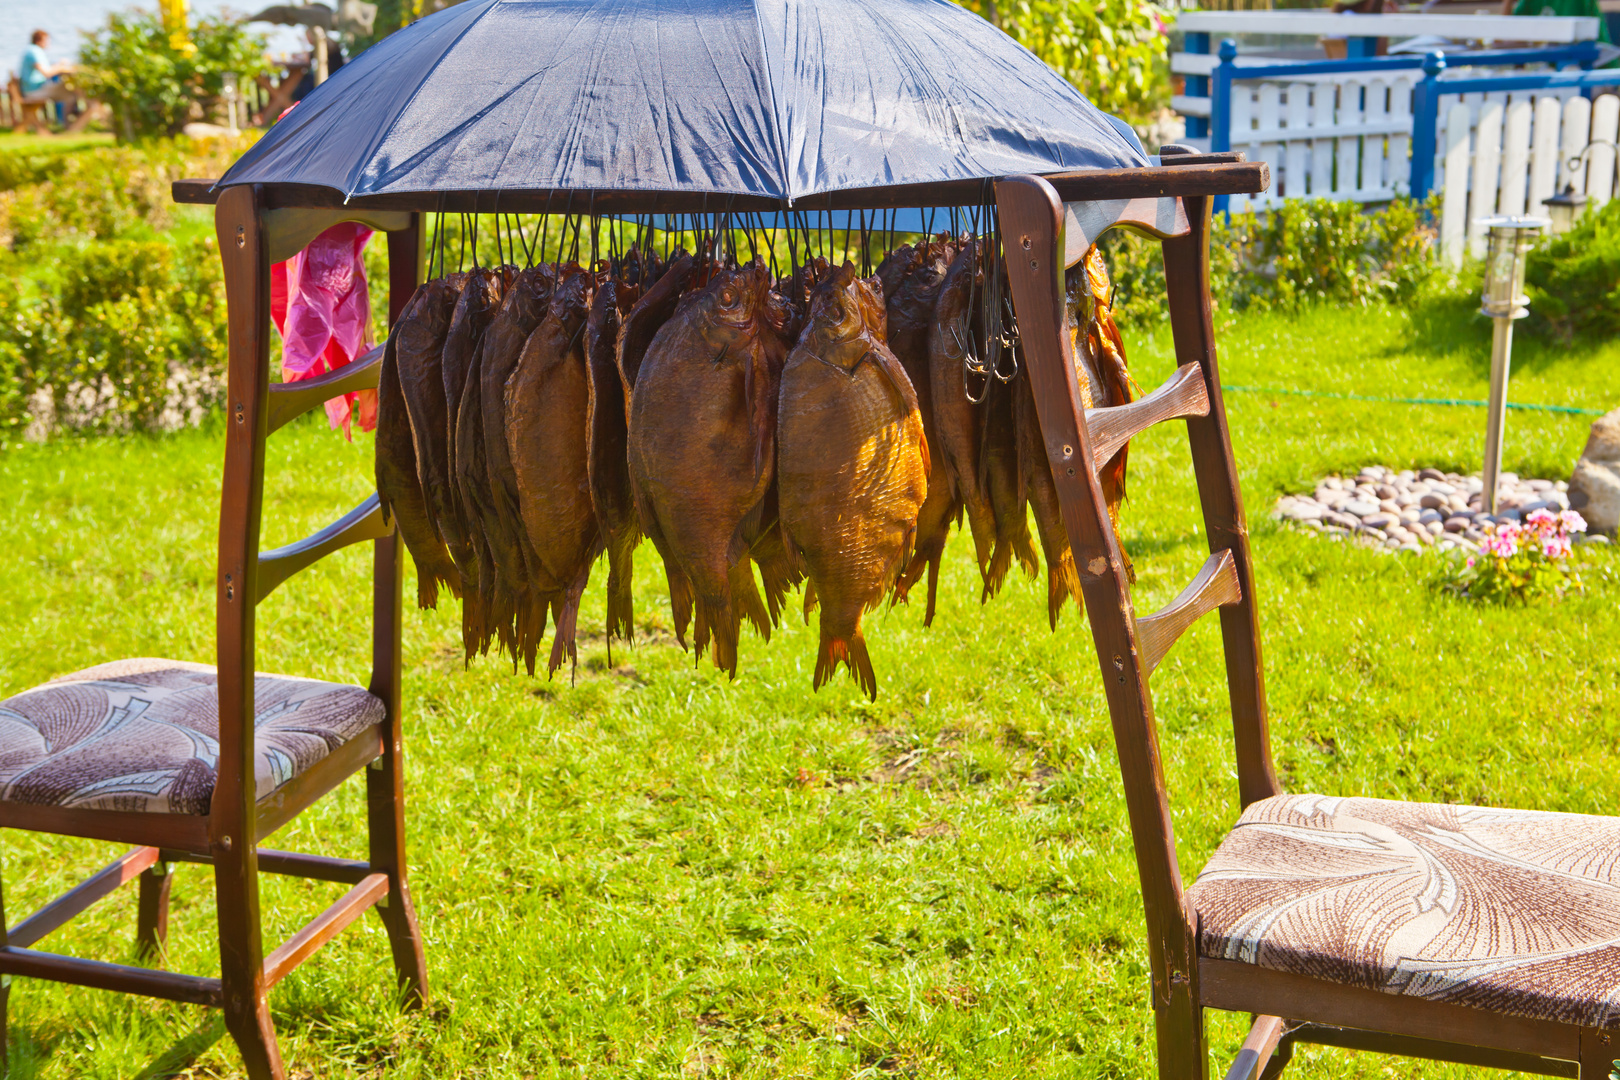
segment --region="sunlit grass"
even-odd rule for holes
[[[407,614],[405,651],[412,871],[434,988],[429,1011],[401,1017],[380,924],[362,921],[275,989],[271,1001],[294,1077],[770,1076],[1153,1076],[1154,1063],[1141,906],[1116,760],[1089,634],[1070,609],[1054,635],[1045,629],[1045,584],[1020,580],[984,609],[964,544],[951,543],[936,626],[924,631],[916,607],[874,615],[868,628],[883,694],[871,705],[845,679],[812,694],[813,630],[791,619],[768,645],[749,637],[735,683],[697,666],[673,644],[660,570],[650,546],[637,552],[638,646],[603,648],[600,574],[586,598],[578,679],[528,679],[491,657],[463,670],[455,610]],[[1611,812],[1620,707],[1616,559],[1599,560],[1588,596],[1515,612],[1463,606],[1427,588],[1434,566],[1279,530],[1265,515],[1276,494],[1366,463],[1477,469],[1484,411],[1232,393],[1227,402],[1253,528],[1277,767],[1289,789]],[[211,660],[220,430],[164,438],[62,442],[0,454],[0,692],[124,654]],[[1489,336],[1460,299],[1413,315],[1381,309],[1240,318],[1221,330],[1223,375],[1232,383],[1398,396],[1484,397]],[[208,1020],[202,1010],[19,979],[11,995],[14,1077],[133,1077]],[[1153,681],[1185,877],[1193,876],[1237,812],[1218,632],[1201,623],[1174,650]],[[260,609],[260,668],[364,682],[369,597],[366,550],[352,548],[278,590]],[[1126,535],[1140,572],[1138,611],[1162,604],[1191,576],[1206,553],[1180,427],[1166,424],[1133,444]],[[332,519],[367,493],[370,437],[347,444],[312,416],[275,437],[266,491],[265,546],[293,539]],[[1521,340],[1513,400],[1612,408],[1620,344],[1557,350]],[[5,833],[6,910],[16,919],[115,853],[109,845]],[[1511,415],[1506,465],[1526,475],[1567,476],[1591,421],[1545,413]],[[169,964],[180,971],[217,972],[209,873],[184,867],[176,883]],[[353,781],[274,839],[276,846],[340,855],[363,854],[363,798]],[[44,943],[75,954],[129,960],[135,895],[126,889]],[[1302,1076],[1462,1076],[1455,1067],[1304,1048],[1291,1068]],[[331,900],[337,886],[264,879],[267,948]],[[1137,378],[1152,387],[1174,366],[1166,333],[1132,339]],[[227,1038],[202,1054],[194,1076],[235,1076],[239,1060]],[[1210,1016],[1218,1069],[1236,1050],[1242,1019]]]

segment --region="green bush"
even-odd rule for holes
[[[1213,219],[1210,258],[1211,290],[1216,306],[1236,311],[1254,307],[1295,310],[1314,302],[1363,305],[1381,301],[1409,302],[1437,271],[1432,228],[1424,223],[1422,207],[1409,200],[1398,200],[1370,214],[1354,202],[1287,201],[1262,216],[1251,211]],[[1116,311],[1121,321],[1144,324],[1169,318],[1163,302],[1164,276],[1159,243],[1116,230],[1104,236],[1104,248],[1116,285]]]
[[[1551,238],[1532,249],[1526,265],[1526,290],[1531,299],[1531,327],[1566,342],[1578,335],[1609,336],[1620,334],[1620,200],[1612,200],[1601,207],[1586,212],[1570,232]]]
[[[1163,26],[1171,17],[1169,8],[1143,0],[957,0],[963,5],[985,17],[1061,74],[1101,109],[1136,123],[1148,123],[1169,103],[1170,85]]]
[[[29,298],[9,278],[0,293],[0,307],[7,315],[0,327],[0,376],[7,383],[0,397],[0,430],[14,432],[30,423],[94,431],[165,430],[196,422],[215,402],[222,389],[225,324],[224,296],[217,255],[211,237],[180,245],[157,241],[117,240],[58,252],[61,288]]]
[[[227,17],[206,17],[192,21],[188,48],[176,48],[157,14],[134,10],[110,14],[107,24],[88,39],[80,50],[81,76],[87,92],[111,106],[115,132],[125,140],[178,133],[187,122],[204,118],[221,97],[224,73],[236,72],[243,83],[268,72],[264,38]]]

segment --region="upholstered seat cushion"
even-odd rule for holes
[[[218,695],[215,669],[206,665],[156,659],[132,659],[102,665],[65,676],[0,702],[0,801],[122,811],[206,814],[214,788],[218,753]],[[258,674],[255,679],[255,795],[261,800],[384,716],[384,702],[360,687],[286,676]]]
[[[1251,804],[1188,892],[1199,919],[1200,954],[1397,994],[1458,1003],[1510,1015],[1597,1027],[1620,1027],[1620,818],[1307,795],[1284,795]]]

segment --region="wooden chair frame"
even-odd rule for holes
[[[269,385],[269,292],[271,263],[289,257],[327,226],[347,219],[388,228],[390,321],[397,318],[423,275],[424,237],[419,214],[367,215],[334,210],[291,214],[267,210],[256,188],[238,187],[219,194],[215,219],[228,305],[227,430],[220,520],[216,601],[219,749],[216,785],[207,815],[120,812],[0,803],[0,826],[139,845],[87,880],[9,928],[0,903],[0,1065],[4,1064],[6,1010],[12,976],[25,976],[220,1007],[252,1080],[279,1080],[285,1074],[266,998],[270,988],[371,907],[376,906],[388,934],[401,995],[407,1007],[419,1007],[428,993],[422,941],[409,890],[405,849],[401,720],[402,544],[374,495],[337,523],[298,543],[267,552],[259,551],[266,441],[270,432],[335,395],[378,385],[381,348],[334,373],[304,383]],[[373,541],[373,610],[371,692],[384,702],[385,717],[263,800],[255,800],[254,693],[256,606],[274,587],[336,549],[365,540]],[[172,864],[181,861],[213,866],[222,975],[208,978],[35,951],[34,943],[131,879],[139,879],[137,942],[143,952],[155,953],[166,939]],[[361,769],[366,773],[369,850],[365,862],[259,848],[260,842]],[[259,873],[284,874],[345,884],[349,891],[267,956],[261,938]]]
[[[1018,325],[1109,702],[1145,907],[1160,1077],[1170,1080],[1203,1080],[1208,1058],[1202,1011],[1211,1008],[1254,1013],[1250,1032],[1226,1080],[1277,1076],[1297,1043],[1313,1043],[1591,1080],[1608,1080],[1618,1049],[1606,1032],[1370,990],[1198,955],[1198,920],[1183,891],[1148,679],[1179,634],[1205,613],[1219,611],[1233,724],[1239,795],[1242,806],[1281,793],[1272,761],[1248,532],[1221,393],[1209,292],[1210,198],[1202,193],[1183,198],[1187,228],[1162,236],[1169,311],[1179,369],[1163,387],[1128,407],[1085,410],[1079,402],[1065,318],[1063,275],[1077,245],[1066,241],[1062,193],[1040,177],[1014,177],[997,184],[997,201]],[[1194,581],[1161,611],[1140,618],[1133,609],[1121,551],[1110,527],[1096,471],[1127,438],[1162,420],[1185,418],[1210,555]],[[1165,165],[1194,160],[1166,150]]]

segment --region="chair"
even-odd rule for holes
[[[26,129],[35,133],[47,133],[48,129],[45,120],[46,102],[26,102],[18,76],[14,73],[10,73],[7,90],[11,105],[11,113],[13,120],[13,131],[20,131]]]
[[[1253,1024],[1227,1080],[1277,1076],[1298,1043],[1313,1043],[1591,1080],[1606,1080],[1615,1062],[1620,1023],[1620,819],[1282,793],[1272,763],[1248,534],[1223,405],[1208,294],[1209,197],[1185,197],[1186,227],[1162,233],[1168,303],[1179,370],[1162,388],[1130,405],[1086,411],[1077,403],[1061,292],[1064,255],[1064,208],[1047,182],[1030,176],[997,185],[1003,243],[1032,257],[1008,259],[1020,333],[1107,693],[1145,906],[1160,1077],[1187,1080],[1206,1076],[1205,1008],[1251,1013]],[[1220,612],[1242,814],[1195,883],[1185,889],[1179,869],[1148,679],[1182,631],[1212,609]],[[1184,417],[1211,555],[1190,585],[1160,611],[1137,616],[1095,471],[1127,438],[1160,421]],[[1164,150],[1166,167],[1211,161],[1171,147]]]
[[[377,385],[382,349],[320,379],[270,387],[267,302],[270,263],[287,258],[340,214],[302,214],[289,224],[259,205],[255,188],[230,188],[217,200],[216,221],[227,292],[229,328],[228,411],[216,589],[216,667],[151,659],[118,661],[67,676],[0,702],[0,826],[137,845],[98,873],[19,922],[0,925],[0,1049],[12,976],[25,976],[220,1007],[252,1080],[279,1080],[284,1074],[266,994],[275,984],[373,905],[389,936],[400,991],[407,1007],[419,1006],[428,992],[421,940],[408,886],[404,839],[400,681],[403,563],[398,535],[372,496],[344,518],[303,541],[271,551],[259,551],[266,438],[272,431],[336,394]],[[334,550],[362,540],[374,540],[372,666],[367,688],[255,673],[255,606],[278,585]],[[35,943],[126,882],[139,880],[137,944],[150,955],[165,939],[174,863],[212,865],[217,903],[221,977],[207,978],[35,951]],[[370,851],[365,862],[264,849],[258,844],[354,773],[365,770]],[[261,871],[349,885],[342,897],[267,955],[262,944],[258,882]],[[396,214],[389,219],[390,313],[396,319],[421,276],[423,245],[419,218]]]

